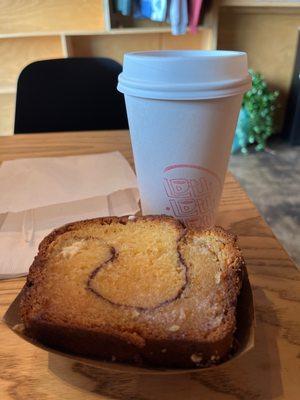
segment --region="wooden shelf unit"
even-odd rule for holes
[[[106,27],[105,26],[104,0],[28,0],[24,1],[20,0],[1,0],[0,5],[0,34],[19,33],[49,33],[53,31],[87,30],[91,31]]]
[[[300,8],[300,3],[298,0],[290,1],[275,0],[271,1],[255,0],[221,0],[221,6],[232,7],[232,6],[237,7],[267,7],[272,8],[276,7],[289,8],[291,7],[296,8]]]
[[[218,44],[218,48],[222,50],[228,49],[248,52],[248,66],[255,71],[263,74],[270,88],[279,90],[280,94],[279,102],[280,106],[276,113],[276,128],[278,132],[281,130],[285,112],[286,103],[288,98],[294,65],[297,46],[298,34],[300,23],[300,1],[269,1],[223,0],[219,9]]]
[[[172,37],[170,26],[164,23],[157,23],[145,20],[138,21],[118,15],[113,15],[111,0],[26,0],[26,2],[19,0],[1,0],[0,6],[0,135],[13,134],[13,125],[17,76],[25,66],[34,61],[46,59],[82,56],[102,56],[111,57],[122,63],[123,54],[128,51],[160,49],[211,49],[216,48],[217,36],[217,2],[213,2],[213,6],[207,13],[203,26],[199,26],[198,33]],[[124,22],[125,27],[116,27]]]

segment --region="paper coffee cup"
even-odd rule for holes
[[[190,226],[205,228],[214,225],[216,211],[220,200],[237,119],[243,95],[251,86],[251,79],[248,73],[246,54],[241,52],[213,51],[155,51],[130,53],[125,55],[123,71],[119,78],[118,90],[124,93],[128,117],[143,214],[168,214],[180,219]]]

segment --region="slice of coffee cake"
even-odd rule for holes
[[[186,229],[179,221],[167,216],[148,216],[135,218],[102,218],[72,223],[54,231],[40,243],[39,252],[30,270],[21,306],[22,318],[28,333],[46,344],[71,353],[103,359],[160,366],[179,367],[205,366],[217,363],[228,356],[232,346],[236,322],[236,304],[241,285],[243,262],[241,254],[235,243],[235,238],[221,228],[199,231]]]

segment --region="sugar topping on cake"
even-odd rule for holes
[[[73,242],[71,245],[62,248],[61,252],[64,258],[71,258],[81,250],[84,244],[85,240],[84,239]]]
[[[190,357],[192,362],[196,363],[196,364],[201,362],[203,360],[203,356],[201,354],[195,353],[190,356],[192,357]]]
[[[171,326],[167,329],[171,332],[177,332],[180,328],[180,326],[178,325],[173,325]]]

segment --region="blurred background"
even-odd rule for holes
[[[183,8],[170,10],[170,2],[182,8],[183,1],[118,0],[0,0],[0,135],[11,135],[16,133],[15,118],[17,83],[19,75],[23,69],[34,61],[78,57],[106,57],[121,63],[125,52],[140,50],[167,49],[217,49],[247,51],[253,82],[253,89],[245,96],[235,136],[230,167],[295,261],[300,265],[300,207],[299,203],[300,171],[299,151],[300,135],[300,79],[300,43],[299,38],[300,16],[300,1],[258,0],[199,0],[189,1],[189,15],[182,25]],[[176,12],[179,19],[176,24]]]

